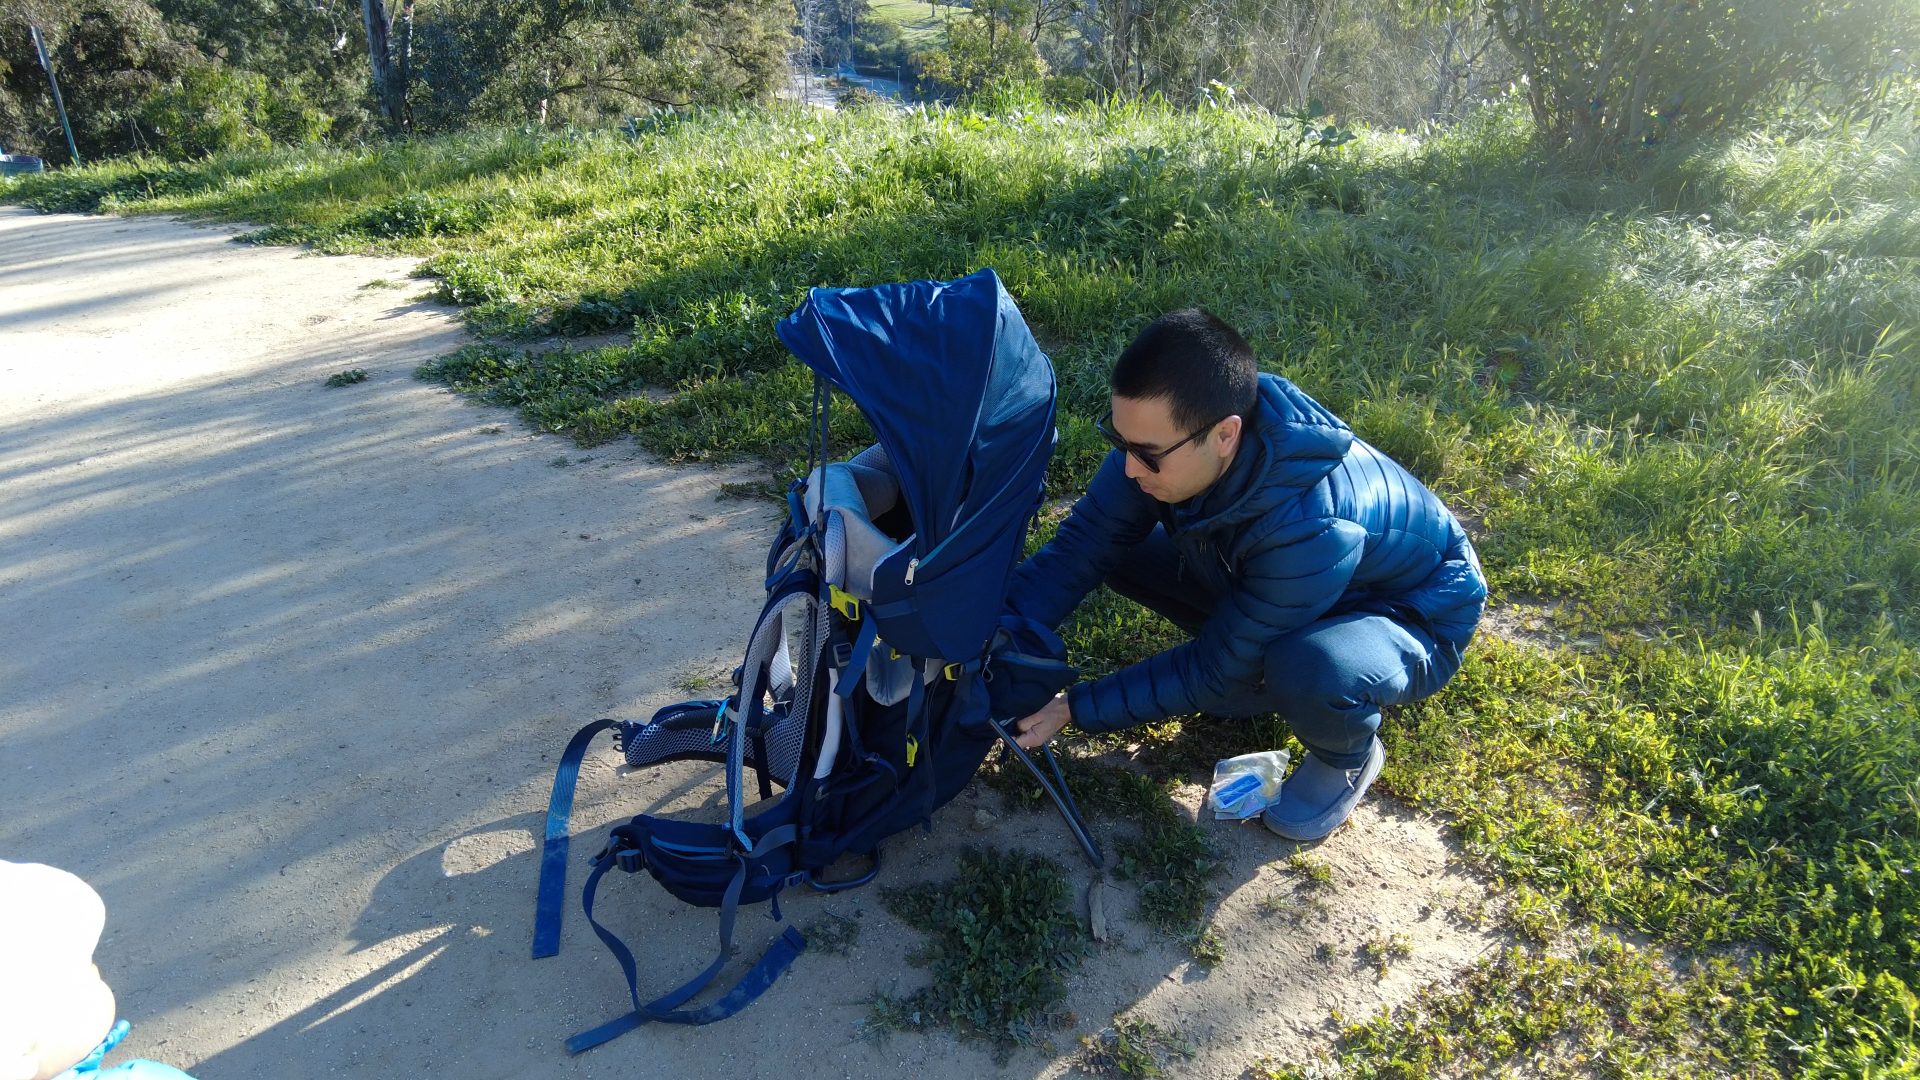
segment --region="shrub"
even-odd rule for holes
[[[317,142],[330,129],[332,118],[313,105],[297,84],[272,89],[265,75],[217,64],[200,64],[187,68],[180,77],[149,97],[140,109],[140,119],[157,134],[163,154],[177,161],[221,153],[265,150],[276,142],[299,145]]]

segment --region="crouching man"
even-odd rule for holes
[[[1296,841],[1320,840],[1346,821],[1382,767],[1381,708],[1428,697],[1453,677],[1482,612],[1487,589],[1476,555],[1453,513],[1404,468],[1354,435],[1347,425],[1284,378],[1258,372],[1252,350],[1239,333],[1204,310],[1184,310],[1153,321],[1120,355],[1111,374],[1111,412],[1098,426],[1114,448],[1053,539],[1016,571],[1007,604],[1013,610],[1055,628],[1101,582],[1180,625],[1193,639],[1099,679],[1077,684],[1018,725],[1020,745],[1037,749],[1070,723],[1086,732],[1107,732],[1192,712],[1234,717],[1277,712],[1308,751],[1262,818],[1271,831]]]

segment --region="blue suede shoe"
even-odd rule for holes
[[[1262,820],[1269,830],[1287,839],[1303,842],[1321,840],[1346,821],[1384,765],[1384,748],[1377,737],[1371,741],[1366,760],[1357,768],[1343,769],[1324,764],[1310,750],[1282,785],[1278,799],[1262,813]]]

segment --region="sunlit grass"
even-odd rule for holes
[[[965,17],[969,8],[941,3],[930,4],[924,0],[869,0],[870,18],[891,22],[900,27],[903,41],[913,50],[927,50],[939,47],[944,43],[944,29],[946,20]]]

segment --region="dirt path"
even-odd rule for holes
[[[96,885],[110,911],[99,962],[135,1029],[120,1053],[172,1062],[205,1079],[342,1075],[496,1077],[623,1075],[1054,1076],[1070,1068],[1075,1033],[998,1065],[987,1048],[941,1036],[858,1037],[870,993],[909,990],[926,976],[902,961],[919,939],[886,916],[875,894],[793,898],[785,913],[803,927],[833,912],[862,927],[847,955],[810,953],[745,1016],[708,1029],[649,1029],[575,1060],[559,1041],[620,1011],[625,991],[616,967],[571,908],[561,958],[528,960],[535,840],[558,747],[586,719],[644,714],[679,697],[686,678],[729,668],[753,610],[771,512],[762,504],[717,500],[720,472],[655,465],[624,444],[585,452],[411,378],[414,365],[465,340],[447,311],[412,302],[407,260],[321,257],[228,244],[232,231],[163,220],[50,216],[0,209],[0,857],[62,865]],[[1217,917],[1228,959],[1210,974],[1134,920],[1129,889],[1112,892],[1118,938],[1076,976],[1070,1001],[1084,1034],[1127,1009],[1196,1044],[1174,1075],[1235,1076],[1261,1055],[1294,1056],[1327,1044],[1330,1007],[1358,1017],[1485,952],[1495,940],[1450,915],[1478,905],[1480,888],[1454,869],[1436,825],[1378,804],[1318,850],[1335,880],[1310,894],[1274,861],[1293,850],[1260,831],[1213,826],[1231,860]],[[976,789],[941,813],[932,836],[907,835],[888,845],[891,883],[947,874],[967,843],[1032,846],[1082,873],[1052,818],[1002,812],[997,795]],[[608,883],[610,922],[638,948],[650,983],[663,989],[703,966],[712,950],[713,912],[684,909],[641,879]],[[622,778],[605,749],[584,772],[576,836],[663,800],[713,800],[719,787],[708,765]],[[1379,979],[1361,946],[1405,934],[1413,952]],[[742,957],[756,955],[773,925],[756,913],[742,919]],[[330,390],[325,376],[357,366],[367,382]]]

